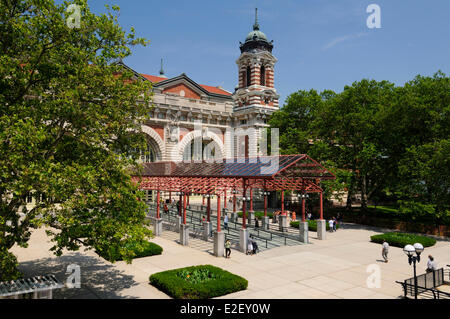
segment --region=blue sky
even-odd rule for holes
[[[450,75],[450,0],[300,0],[296,1],[290,0],[232,0],[224,1],[208,0],[172,1],[134,0],[89,0],[89,5],[95,13],[105,12],[104,4],[117,4],[121,8],[119,23],[128,31],[133,25],[138,36],[151,40],[149,47],[134,47],[132,56],[123,61],[139,73],[158,75],[161,57],[163,58],[166,75],[172,77],[185,73],[198,83],[215,86],[219,85],[232,92],[237,84],[237,66],[235,62],[240,55],[239,41],[244,42],[247,33],[251,31],[254,20],[254,9],[257,5],[260,28],[274,44],[273,53],[278,60],[275,66],[275,86],[280,96],[280,106],[288,95],[298,90],[315,89],[319,91],[329,89],[339,92],[347,85],[364,78],[390,81],[400,86],[418,74],[431,75],[440,70]],[[374,3],[381,7],[381,29],[369,29],[365,23],[369,15],[366,11],[367,6]]]

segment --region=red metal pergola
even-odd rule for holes
[[[251,197],[253,188],[264,190],[264,213],[267,217],[267,192],[272,191],[297,190],[306,193],[320,193],[320,219],[323,219],[323,208],[322,189],[319,185],[321,180],[335,179],[334,175],[312,158],[305,154],[291,155],[267,156],[250,158],[234,158],[211,162],[207,161],[195,162],[164,162],[144,163],[142,173],[133,175],[132,180],[139,184],[139,190],[157,190],[157,218],[159,218],[159,191],[180,192],[180,203],[184,206],[179,211],[183,210],[183,223],[186,224],[186,196],[191,193],[196,193],[217,196],[217,205],[218,231],[220,231],[220,196],[226,196],[227,190],[231,190],[233,197],[233,211],[236,212],[236,194],[241,194],[245,199],[248,189]],[[246,200],[243,200],[243,228],[246,228]],[[305,221],[305,199],[302,197],[302,220]],[[208,222],[210,215],[210,197],[207,196],[207,206]],[[284,192],[282,192],[282,212],[284,212]],[[252,210],[252,198],[250,199],[250,210]]]

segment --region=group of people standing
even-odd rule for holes
[[[340,228],[342,224],[342,219],[343,219],[342,215],[339,212],[337,216],[338,217],[333,217],[328,221],[329,227],[329,231],[332,232],[336,232],[337,230],[337,226],[338,224]]]
[[[248,255],[252,255],[256,254],[259,250],[259,249],[258,245],[256,241],[248,237],[247,250],[246,254]],[[225,243],[225,258],[230,258],[231,252],[231,243],[229,239],[227,239]]]

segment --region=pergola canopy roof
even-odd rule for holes
[[[172,162],[163,162],[143,163],[144,169],[141,176],[152,177],[200,177],[233,178],[249,178],[268,179],[284,177],[311,179],[334,179],[335,176],[307,155],[281,155],[279,156],[268,156],[249,158],[241,158],[227,159],[217,162],[199,161],[201,162],[182,162],[178,163]]]
[[[299,190],[307,192],[318,192],[322,191],[319,185],[320,180],[336,178],[333,174],[307,155],[291,155],[269,156],[250,158],[237,158],[211,162],[206,161],[196,162],[164,162],[144,163],[142,172],[133,176],[133,180],[140,184],[140,189],[175,191],[202,193],[221,193],[228,189],[240,190],[245,193],[244,188],[258,188],[270,191],[277,190]]]

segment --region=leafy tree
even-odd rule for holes
[[[280,128],[280,146],[283,153],[307,153],[331,168],[337,177],[333,185],[324,182],[325,196],[329,196],[343,184],[348,192],[347,208],[351,208],[353,194],[361,193],[362,209],[366,208],[368,199],[377,202],[381,198],[389,197],[394,201],[398,199],[402,210],[416,217],[431,216],[439,222],[448,219],[449,185],[448,160],[449,156],[448,141],[449,137],[450,79],[441,72],[437,72],[433,77],[418,76],[400,88],[386,81],[376,81],[362,80],[344,88],[343,92],[337,94],[333,92],[299,91],[289,96],[286,105],[274,114],[270,122],[271,126]]]
[[[412,146],[407,149],[407,154],[401,161],[399,165],[399,175],[404,182],[399,188],[398,193],[401,199],[400,203],[403,212],[411,214],[413,217],[430,217],[439,224],[443,221],[447,221],[450,217],[450,139],[444,139],[435,142],[418,146]]]
[[[139,247],[152,233],[143,225],[145,204],[138,200],[136,190],[128,173],[137,158],[136,149],[142,148],[144,141],[139,124],[148,117],[151,86],[113,62],[131,55],[131,46],[148,44],[146,40],[136,37],[133,29],[127,33],[118,24],[117,17],[118,7],[112,7],[107,14],[97,15],[91,12],[85,0],[77,0],[81,13],[80,28],[70,28],[66,22],[70,14],[65,11],[70,3],[56,4],[51,0],[6,0],[0,2],[0,218],[1,281],[16,276],[13,256],[7,251],[16,244],[26,248],[33,228],[45,226],[54,243],[52,250],[59,256],[64,249],[76,250],[83,245],[89,247],[102,247],[110,245],[125,247],[129,244]],[[131,261],[134,253],[120,248],[119,253],[124,260]],[[26,204],[26,197],[30,194],[40,200],[30,209]],[[10,266],[3,270],[5,262]]]

